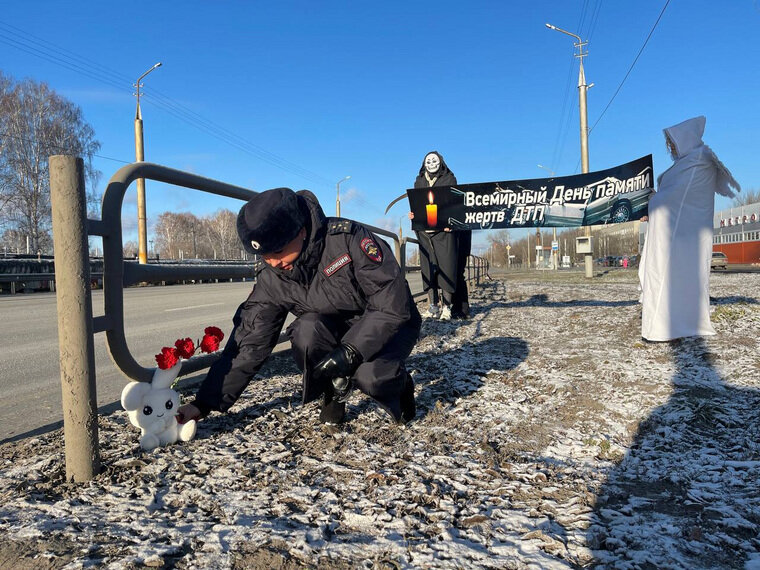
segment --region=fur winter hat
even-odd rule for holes
[[[300,206],[300,198],[294,191],[288,188],[277,188],[258,193],[241,208],[237,220],[237,231],[243,246],[249,253],[261,255],[278,251],[294,239],[306,222],[306,214]]]

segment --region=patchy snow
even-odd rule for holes
[[[61,431],[0,447],[0,567],[35,568],[143,567],[224,568],[321,566],[335,568],[568,568],[597,565],[616,568],[760,568],[760,362],[757,331],[760,324],[760,274],[713,274],[711,309],[718,336],[652,344],[641,341],[635,272],[619,270],[590,281],[571,275],[525,275],[486,282],[472,292],[473,318],[467,322],[424,322],[422,337],[409,361],[417,385],[418,417],[410,426],[397,427],[369,399],[354,393],[349,406],[349,422],[341,427],[319,425],[317,405],[299,406],[300,375],[286,357],[274,357],[230,413],[205,419],[193,441],[146,453],[138,448],[139,435],[122,411],[99,419],[103,473],[87,484],[66,484]]]

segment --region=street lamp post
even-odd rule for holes
[[[145,186],[145,180],[140,177],[137,181],[138,232],[138,251],[139,263],[143,264],[147,263],[147,236],[146,213]],[[135,95],[137,101],[135,121],[135,139],[136,161],[140,162],[144,160],[144,150],[143,127],[140,104],[140,89],[142,86],[141,80],[151,72],[161,66],[162,62],[158,62],[140,76],[135,84],[136,91]]]
[[[580,129],[581,163],[583,173],[589,172],[588,135],[587,102],[587,91],[593,84],[586,85],[585,73],[583,63],[583,58],[588,55],[584,48],[589,42],[583,42],[581,38],[577,35],[547,23],[546,24],[547,28],[566,34],[576,39],[574,46],[578,48],[578,53],[574,56],[579,58],[579,74],[578,79],[579,101]],[[593,254],[585,254],[585,274],[587,278],[593,277]],[[584,232],[587,237],[591,237],[591,229],[587,225]]]
[[[350,179],[351,177],[350,175],[345,177],[336,183],[336,216],[339,217],[341,216],[340,207],[340,184],[345,181]]]

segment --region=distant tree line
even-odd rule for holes
[[[553,238],[553,230],[549,228],[537,228],[519,239],[511,239],[509,230],[502,230],[489,233],[487,237],[489,244],[488,250],[483,255],[497,267],[504,267],[508,265],[507,254],[515,256],[511,261],[512,265],[525,267],[535,264],[536,254],[535,245],[541,245],[544,249],[544,257],[551,255],[550,249]],[[593,257],[597,258],[611,255],[618,256],[638,254],[638,236],[634,231],[635,226],[630,222],[625,224],[617,224],[619,231],[602,234],[595,234],[593,241]],[[560,255],[568,255],[578,261],[575,251],[575,237],[585,236],[585,227],[556,229]]]
[[[56,93],[47,84],[28,79],[18,81],[0,72],[0,251],[52,254],[51,214],[48,157],[61,154],[78,156],[84,159],[89,204],[94,205],[99,200],[94,191],[100,174],[92,165],[93,156],[99,151],[100,145],[91,126],[85,121],[79,107]]]
[[[236,214],[226,209],[221,209],[213,214],[200,218],[190,213],[181,213],[165,212],[159,215],[149,246],[149,257],[158,257],[162,259],[205,259],[236,260],[249,258],[240,245],[236,229]],[[123,246],[125,258],[137,257],[138,244],[134,241],[128,241]]]

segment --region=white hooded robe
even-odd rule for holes
[[[642,338],[652,341],[665,341],[683,337],[716,334],[709,316],[709,282],[713,232],[714,196],[715,192],[732,197],[731,185],[740,191],[739,185],[709,147],[702,142],[706,119],[701,115],[664,130],[665,135],[675,146],[674,164],[658,177],[658,190],[650,199],[646,237],[639,270],[642,310]]]

